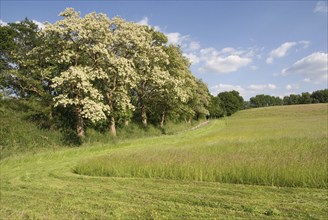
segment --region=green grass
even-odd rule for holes
[[[0,158],[8,157],[13,154],[18,154],[24,152],[36,153],[43,150],[55,149],[59,148],[63,146],[61,133],[58,130],[40,129],[36,123],[32,123],[28,118],[31,113],[27,107],[21,103],[14,99],[10,100],[0,100],[0,149],[1,153]]]
[[[179,180],[187,180],[279,186],[328,188],[327,159],[327,105],[304,105],[302,106],[279,107],[260,109],[254,109],[240,112],[227,120],[212,121],[209,128],[180,134],[170,137],[161,137],[134,147],[93,158],[89,158],[82,161],[74,168],[74,172],[85,175],[100,176],[123,177],[157,178]]]
[[[256,109],[243,111],[226,120],[215,121],[197,130],[182,132],[178,134],[120,141],[116,143],[51,150],[32,155],[28,154],[12,155],[1,160],[0,219],[202,219],[206,218],[215,219],[328,219],[328,198],[326,185],[322,184],[322,173],[327,172],[327,105],[310,105]],[[156,166],[162,163],[164,171],[170,169],[169,163],[183,165],[180,172],[185,173],[186,166],[198,162],[216,164],[216,160],[225,165],[227,170],[231,169],[236,165],[236,174],[243,164],[250,165],[252,157],[256,172],[265,173],[265,169],[257,165],[274,164],[281,167],[281,163],[294,164],[296,172],[307,177],[308,173],[296,167],[303,161],[302,169],[313,170],[316,166],[319,179],[315,181],[319,188],[282,187],[255,185],[220,183],[207,180],[197,181],[187,178],[176,178],[175,173],[172,178],[151,176],[126,174],[124,178],[118,176],[106,177],[82,175],[73,173],[87,164],[93,168],[97,166],[96,160],[104,160],[112,157],[114,161],[108,161],[109,166],[115,163],[118,170],[131,171],[130,162],[140,169],[145,165],[144,169],[159,171]],[[198,169],[204,167],[200,164]]]
[[[31,104],[23,100],[13,99],[0,99],[0,155],[0,159],[14,155],[24,153],[34,154],[43,151],[54,150],[78,146],[77,143],[79,142],[74,130],[66,128],[61,132],[54,123],[45,118],[40,118],[40,106]],[[167,123],[163,129],[150,125],[145,129],[140,125],[132,123],[127,127],[118,127],[117,132],[118,136],[114,140],[108,132],[101,132],[89,127],[86,131],[86,136],[83,141],[83,145],[89,146],[101,143],[115,143],[119,141],[130,140],[140,138],[144,138],[152,136],[159,136],[163,133],[172,134],[181,131],[186,130],[202,122],[194,121],[190,124],[182,123],[178,124],[172,123]]]

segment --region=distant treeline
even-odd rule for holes
[[[226,116],[230,116],[236,112],[240,110],[244,109],[244,101],[243,97],[239,95],[239,92],[233,90],[233,91],[219,93],[217,96],[211,96],[211,101],[209,107],[209,117],[212,118],[218,118]]]
[[[323,89],[325,90],[318,90],[313,92],[312,94],[308,92],[304,92],[301,94],[292,94],[288,96],[284,96],[282,100],[280,97],[276,97],[268,95],[261,94],[251,98],[248,104],[246,104],[246,107],[254,108],[271,106],[286,105],[306,104],[323,103],[328,103],[328,89]]]
[[[313,92],[312,94],[308,92],[304,92],[301,94],[293,94],[286,96],[282,98],[268,95],[261,94],[251,98],[250,97],[250,101],[244,101],[237,91],[223,92],[220,93],[216,96],[211,96],[211,100],[209,108],[209,116],[212,118],[218,118],[231,115],[236,112],[243,109],[264,107],[273,106],[290,105],[305,104],[324,103],[328,103],[328,88],[323,90],[318,90]]]

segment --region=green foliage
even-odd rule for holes
[[[328,89],[323,89],[325,90],[319,90],[315,91],[311,94],[307,92],[304,92],[300,95],[296,94],[292,94],[283,98],[283,101],[284,105],[306,104],[317,103],[328,103]]]
[[[308,92],[304,92],[301,94],[292,94],[281,99],[277,97],[266,95],[261,94],[250,98],[250,107],[265,107],[269,106],[286,105],[308,104],[317,103],[328,103],[328,89],[324,89],[326,90],[318,90],[313,92],[312,94]]]
[[[281,98],[267,95],[261,94],[262,95],[257,95],[254,97],[250,98],[250,105],[253,107],[259,107],[276,106],[281,105],[283,104],[283,100]]]
[[[311,94],[311,98],[312,98],[314,103],[328,103],[328,89],[323,89],[325,90],[319,90],[315,91]]]
[[[88,128],[98,124],[106,125],[112,136],[116,136],[116,126],[122,122],[137,118],[146,128],[148,117],[153,126],[164,126],[165,121],[190,121],[194,118],[204,118],[208,113],[209,96],[207,86],[191,74],[189,67],[190,63],[182,54],[181,48],[171,45],[166,45],[167,37],[162,33],[150,28],[116,17],[111,20],[104,14],[90,13],[83,17],[72,8],[68,8],[59,14],[63,18],[52,24],[48,23],[43,30],[39,30],[35,24],[27,19],[19,23],[10,24],[0,29],[0,33],[4,40],[1,44],[1,94],[5,95],[9,92],[13,93],[18,98],[23,98],[30,102],[37,102],[46,110],[37,117],[48,115],[56,116],[57,121],[49,120],[50,127],[59,126],[65,135],[65,143],[75,142],[79,143],[72,133],[73,129],[82,141]],[[66,119],[63,113],[68,113],[73,119],[68,120],[76,127],[68,126],[58,120]]]
[[[239,110],[241,110],[243,107],[244,101],[237,91],[231,91],[229,92],[222,92],[218,94],[219,99],[220,101],[220,105],[224,113],[224,115],[229,116],[230,116]]]
[[[207,85],[193,76],[190,70],[190,62],[183,55],[181,48],[171,45],[167,45],[167,38],[164,34],[146,26],[139,25],[117,17],[110,19],[104,14],[90,13],[83,17],[72,8],[68,8],[60,14],[64,18],[52,24],[48,23],[43,30],[39,30],[35,23],[27,19],[18,23],[11,23],[7,26],[0,26],[1,43],[0,41],[1,68],[0,85],[1,97],[12,95],[27,102],[29,107],[34,109],[33,115],[29,115],[29,119],[43,128],[51,129],[55,128],[61,130],[64,135],[64,142],[70,144],[83,142],[86,131],[90,128],[102,127],[102,131],[108,130],[112,136],[116,136],[116,128],[130,121],[137,124],[142,124],[145,128],[149,123],[154,127],[159,127],[163,130],[167,121],[178,122],[184,121],[189,123],[194,119],[214,118],[231,115],[240,110],[246,108],[244,101],[237,91],[223,92],[216,97],[210,97]],[[284,97],[284,105],[318,103],[327,102],[327,90],[320,90],[312,94],[292,95]],[[251,98],[250,106],[259,107],[281,105],[281,98],[261,95]]]
[[[4,89],[22,98],[34,97],[43,98],[45,91],[44,87],[46,80],[39,71],[36,70],[34,60],[39,57],[32,57],[29,53],[33,48],[41,44],[42,40],[38,35],[39,30],[37,25],[33,22],[27,19],[17,23],[9,23],[8,26],[0,26],[0,32],[3,36],[1,45],[1,82],[1,89]]]
[[[285,96],[283,99],[284,105],[292,105],[299,104],[300,100],[300,95],[292,94],[289,96]]]
[[[0,47],[0,66],[1,80],[4,80],[4,78],[2,78],[4,73],[4,70],[6,70],[10,69],[10,63],[13,60],[10,54],[15,48],[16,50],[16,45],[14,41],[15,33],[15,31],[9,26],[0,26],[0,40],[1,38]]]
[[[209,114],[211,118],[218,118],[223,117],[225,113],[222,108],[220,102],[220,100],[218,96],[211,96],[211,101],[209,107]]]
[[[1,158],[7,157],[10,155],[22,152],[29,152],[34,153],[48,149],[55,149],[63,146],[61,139],[62,137],[59,131],[49,128],[46,119],[43,119],[44,115],[42,115],[32,107],[21,101],[14,99],[8,99],[4,100],[0,100],[0,116],[1,120],[0,131],[0,136]]]

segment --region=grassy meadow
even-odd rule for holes
[[[230,119],[213,121],[204,131],[193,131],[169,137],[154,139],[146,144],[114,152],[109,154],[83,160],[74,169],[75,173],[86,175],[120,177],[161,178],[166,179],[250,184],[278,186],[328,188],[327,165],[327,122],[325,114],[328,109],[323,105],[281,107],[262,109],[254,109],[240,112]]]
[[[327,138],[328,104],[323,104],[273,107],[245,110],[237,113],[231,117],[212,121],[198,129],[179,132],[174,134],[128,140],[120,140],[106,144],[100,143],[77,148],[55,149],[33,154],[21,153],[12,155],[1,160],[1,190],[0,219],[159,219],[189,219],[193,218],[240,219],[326,219],[328,215],[327,202],[328,174],[327,159],[328,155]]]

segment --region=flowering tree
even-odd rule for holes
[[[140,111],[143,126],[146,127],[147,125],[147,113],[151,108],[154,102],[152,102],[153,98],[166,89],[166,84],[171,78],[169,72],[164,68],[168,63],[168,56],[164,49],[164,44],[166,43],[166,39],[163,34],[158,33],[146,26],[141,26],[146,30],[145,37],[145,41],[140,45],[136,48],[138,52],[134,56],[133,60],[137,74],[137,81],[136,86],[132,89],[135,95],[137,100],[136,104]]]
[[[108,35],[109,19],[103,14],[99,14],[91,13],[84,18],[80,18],[80,14],[71,8],[69,8],[59,14],[65,18],[53,24],[47,24],[42,34],[47,40],[48,45],[44,45],[45,49],[42,53],[46,55],[48,61],[52,63],[59,75],[53,78],[51,87],[55,88],[55,106],[61,105],[65,107],[69,105],[74,107],[76,116],[76,129],[77,133],[81,138],[85,135],[83,118],[89,119],[93,122],[106,119],[106,114],[111,109],[103,103],[103,96],[100,91],[95,88],[94,84],[97,79],[102,79],[107,77],[104,71],[98,64],[100,59],[108,53],[106,49],[108,42]],[[50,67],[49,72],[55,69]],[[40,47],[35,49],[40,51]]]
[[[189,70],[189,63],[177,46],[167,46],[167,37],[162,33],[158,32],[147,26],[141,25],[116,17],[111,20],[104,14],[91,13],[86,15],[82,18],[74,9],[69,8],[59,14],[64,18],[52,24],[47,24],[39,35],[43,43],[34,48],[30,53],[33,57],[37,58],[35,64],[37,70],[44,79],[43,84],[47,89],[48,95],[53,98],[54,106],[61,106],[68,109],[73,109],[77,134],[82,138],[85,134],[85,119],[93,122],[106,121],[111,135],[116,137],[116,120],[129,120],[134,110],[138,109],[142,123],[146,128],[149,115],[159,117],[161,126],[163,126],[167,114],[172,112],[176,116],[190,119],[197,113],[206,114],[206,109],[208,92],[206,86],[196,80]]]

